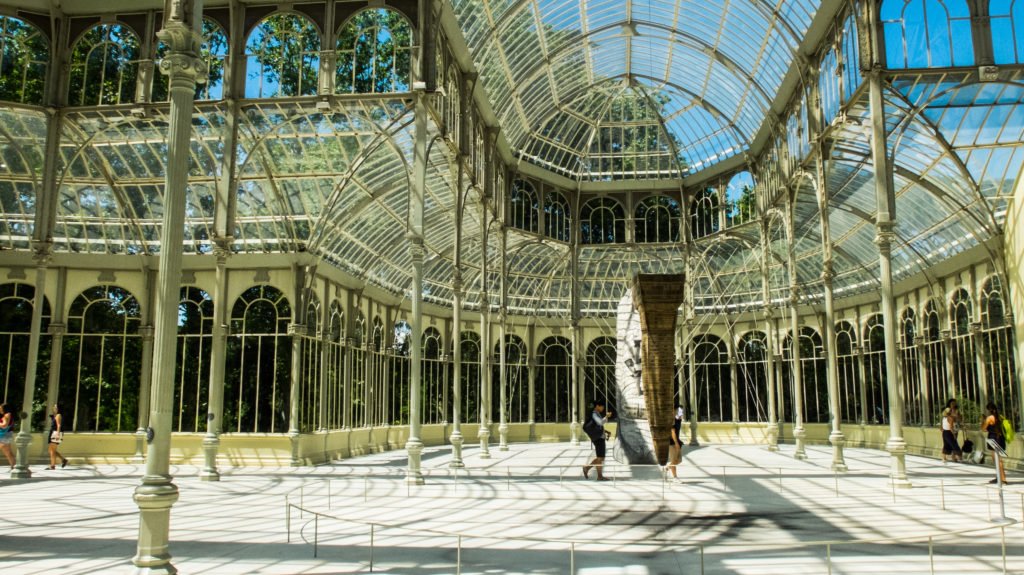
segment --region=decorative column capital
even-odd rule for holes
[[[877,222],[877,230],[874,242],[878,245],[880,253],[885,257],[891,257],[892,245],[895,239],[895,222],[888,221]]]
[[[203,39],[201,31],[186,23],[193,15],[185,13],[187,8],[182,1],[171,2],[172,8],[167,21],[163,28],[157,32],[157,36],[169,49],[169,54],[160,60],[159,67],[161,72],[171,79],[172,89],[175,80],[193,83],[203,83],[207,82],[208,67],[205,61],[199,56]]]
[[[219,264],[225,262],[232,254],[230,247],[234,239],[231,235],[226,237],[217,237],[213,239],[213,248],[212,252]]]
[[[835,275],[833,269],[833,263],[831,258],[825,258],[823,262],[823,268],[821,274],[821,278],[826,287],[831,288],[833,280]]]
[[[772,307],[766,305],[766,306],[762,308],[761,312],[762,318],[766,321],[771,321],[774,317],[774,313]]]
[[[794,306],[798,305],[799,301],[799,290],[798,285],[794,284],[790,286],[790,291],[789,300],[791,305]]]
[[[138,332],[144,342],[152,342],[154,338],[155,328],[151,325],[143,325],[138,328]]]
[[[61,336],[65,334],[67,330],[66,324],[60,323],[50,323],[48,327],[48,334],[52,336]]]
[[[291,336],[303,336],[307,334],[307,328],[304,324],[298,323],[290,323],[287,330],[287,334]]]
[[[423,238],[419,235],[411,233],[406,235],[406,239],[408,243],[408,247],[410,255],[413,259],[414,263],[422,263],[425,256],[425,249],[423,243]]]
[[[33,259],[38,267],[47,267],[52,260],[53,256],[53,245],[51,241],[33,241],[31,245],[33,253]]]
[[[969,331],[972,335],[976,335],[980,334],[983,330],[983,324],[980,322],[973,322],[969,324]]]

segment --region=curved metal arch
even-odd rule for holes
[[[933,123],[922,115],[928,103],[934,101],[935,97],[929,99],[920,106],[914,107],[898,90],[888,90],[891,97],[885,99],[891,101],[895,107],[902,109],[905,115],[893,128],[892,135],[897,135],[888,158],[892,166],[896,167],[896,155],[906,133],[914,121],[927,128],[941,148],[942,152],[951,159],[965,181],[970,183],[970,187],[990,221],[984,222],[976,218],[972,218],[989,233],[994,235],[998,227],[990,208],[973,177],[952,146]],[[967,206],[959,205],[960,211],[964,211]]]
[[[787,19],[784,18],[769,0],[751,0],[750,4],[764,16],[768,22],[776,21],[783,26],[793,42],[798,45],[801,39]],[[488,34],[482,39],[481,44],[498,36],[503,32],[515,15],[519,14],[524,5],[535,0],[516,0],[514,4],[507,9],[500,20],[492,25]]]
[[[250,27],[242,30],[243,38],[242,45],[243,51],[243,55],[249,54],[245,49],[253,32],[258,26],[274,16],[281,14],[292,15],[301,18],[311,24],[316,32],[319,39],[320,49],[323,50],[323,42],[324,32],[316,22],[309,15],[290,8],[285,9],[277,9],[264,16],[257,21]]]
[[[746,80],[749,85],[753,86],[769,105],[772,98],[751,73],[745,70],[733,60],[705,41],[692,35],[678,31],[666,24],[634,20],[633,23],[664,31],[669,32],[668,41],[695,49],[723,66],[737,77]],[[546,58],[537,60],[533,65],[525,70],[522,78],[509,78],[513,85],[529,85],[547,70],[559,56],[568,51],[583,46],[585,40],[591,36],[613,29],[618,28],[630,22],[621,21],[590,29],[579,37],[580,43],[568,43],[549,53]],[[671,78],[658,78],[658,82],[668,83]],[[639,76],[629,70],[624,74]],[[689,40],[692,44],[679,40],[679,38]],[[514,98],[519,100],[519,95],[517,91]],[[580,91],[585,90],[587,86],[582,86]]]
[[[127,225],[134,230],[138,242],[141,248],[139,255],[149,255],[149,250],[145,242],[141,224],[130,203],[118,186],[112,168],[104,155],[97,152],[99,163],[85,162],[98,170],[101,176],[122,208],[123,213],[127,214]],[[82,156],[85,150],[90,148],[93,140],[108,130],[119,127],[123,124],[132,124],[137,120],[126,118],[122,118],[117,122],[109,124],[86,138],[77,142],[79,146],[69,161],[65,163],[63,172],[56,178],[56,189],[58,190],[65,185],[63,181],[70,170],[75,160]],[[81,135],[85,132],[73,121],[63,121],[61,126],[70,127]],[[83,158],[84,162],[88,158]]]

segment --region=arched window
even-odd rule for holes
[[[505,348],[506,382],[507,387],[506,396],[507,404],[506,408],[507,422],[525,422],[529,420],[528,405],[528,361],[525,342],[518,335],[508,333],[505,337],[506,344]],[[500,381],[499,344],[495,343],[493,380],[496,384]],[[500,406],[500,397],[499,393],[494,393],[492,399],[492,413],[497,414]]]
[[[326,429],[326,415],[321,408],[323,404],[322,339],[320,335],[321,309],[319,299],[313,291],[307,292],[306,310],[302,320],[304,324],[303,329],[293,337],[300,338],[301,348],[301,368],[299,418],[299,430],[306,433]]]
[[[888,400],[887,375],[885,357],[885,328],[882,314],[874,314],[868,318],[865,327],[863,344],[865,350],[866,378],[865,385],[866,409],[868,421],[877,424],[885,424],[888,420]]]
[[[400,425],[408,423],[408,410],[410,394],[410,356],[413,334],[410,324],[404,320],[399,320],[394,325],[393,331],[394,339],[386,356],[387,363],[385,369],[374,374],[374,380],[379,382],[379,386],[370,388],[375,390],[386,410],[381,424]]]
[[[539,205],[537,193],[533,185],[523,180],[518,179],[513,181],[509,195],[509,217],[511,226],[520,229],[532,232],[538,232],[538,209]]]
[[[615,377],[616,357],[616,341],[613,337],[597,337],[588,345],[584,373],[584,404],[589,405],[598,400],[605,402],[606,406],[618,412],[619,407],[618,396],[618,390]]]
[[[421,378],[421,421],[425,424],[438,424],[447,422],[448,388],[448,371],[443,352],[441,332],[436,328],[431,326],[426,329],[422,335]]]
[[[404,361],[407,348],[405,341],[411,329],[406,322],[401,322],[392,327],[393,335],[391,342],[386,340],[384,323],[379,316],[375,316],[370,324],[367,341],[365,383],[363,400],[365,407],[365,426],[370,427],[388,424],[391,417],[391,406],[388,399],[390,390],[390,379],[396,370],[402,371],[406,366]],[[392,356],[400,358],[392,362]]]
[[[28,350],[35,289],[31,285],[19,283],[0,284],[0,373],[2,388],[0,395],[0,402],[8,403],[12,410],[20,412],[23,405],[23,395],[28,356]],[[37,374],[35,384],[35,397],[40,405],[38,412],[33,414],[33,421],[45,415],[45,408],[42,403],[46,400],[50,346],[46,335],[51,315],[49,303],[44,297],[43,317],[40,331],[44,335],[39,347],[39,357]]]
[[[732,420],[731,405],[732,392],[729,373],[728,352],[726,345],[721,339],[713,335],[701,335],[696,338],[692,345],[691,359],[694,363],[694,372],[697,395],[697,405],[695,406],[702,420],[719,422]]]
[[[690,212],[691,226],[690,230],[691,238],[700,238],[719,231],[720,227],[719,218],[719,202],[717,190],[707,188],[697,193],[691,205]]]
[[[755,184],[752,174],[748,171],[743,171],[736,174],[729,180],[725,191],[727,228],[751,221],[757,217],[757,204],[755,190]]]
[[[828,421],[826,367],[822,339],[818,331],[810,327],[805,326],[801,328],[799,337],[801,378],[804,410],[803,419],[804,423],[819,423]],[[784,391],[784,404],[791,415],[795,408],[793,398],[795,394],[795,372],[793,368],[792,334],[788,334],[783,342],[784,372],[784,381],[788,382],[788,386],[782,386]]]
[[[1004,416],[1010,420],[1018,430],[1022,422],[1017,419],[1020,409],[1021,398],[1018,393],[1018,388],[1015,384],[1015,362],[1013,353],[1015,338],[1012,324],[1006,321],[1004,302],[999,276],[992,276],[984,283],[981,296],[982,349],[985,365],[986,391],[990,401],[995,402]]]
[[[367,426],[367,400],[366,396],[367,388],[367,358],[369,343],[366,336],[367,329],[365,316],[361,310],[357,308],[354,312],[353,329],[351,347],[346,351],[352,355],[350,366],[352,370],[351,395],[349,401],[351,414],[348,424],[353,428],[359,428]]]
[[[178,313],[177,366],[175,379],[174,416],[173,429],[178,432],[197,432],[206,431],[207,425],[209,379],[213,325],[213,301],[207,293],[195,287],[182,287]]]
[[[580,220],[582,244],[603,244],[622,243],[625,238],[625,213],[620,203],[610,198],[595,198],[586,202],[581,209]]]
[[[480,419],[480,386],[481,378],[480,374],[481,346],[480,336],[473,331],[465,331],[460,333],[461,372],[460,382],[462,403],[461,408],[461,418],[463,423],[478,423]]]
[[[830,48],[822,58],[818,78],[822,123],[827,126],[837,116],[841,102],[840,85],[840,78],[837,73],[839,64],[836,48]]]
[[[291,320],[290,302],[279,289],[269,285],[256,285],[245,290],[234,303],[231,314],[231,336],[228,341],[224,395],[224,430],[239,432],[284,432],[288,430],[291,358],[292,345],[287,330]]]
[[[856,422],[865,421],[866,415],[862,412],[861,389],[857,357],[857,335],[854,327],[850,322],[842,321],[836,324],[836,351],[838,370],[838,383],[840,398],[841,421],[848,422]]]
[[[396,10],[380,8],[362,10],[346,22],[338,31],[335,93],[383,93],[408,91],[410,86],[410,57],[412,42],[412,28],[408,20]]]
[[[856,18],[852,13],[844,23],[841,42],[842,53],[842,94],[841,102],[844,104],[850,101],[854,93],[863,81],[860,70],[859,44],[857,30]]]
[[[679,202],[669,196],[658,195],[647,197],[637,205],[635,213],[635,228],[636,242],[640,243],[669,242],[679,241],[679,230],[681,211]]]
[[[737,351],[737,365],[739,404],[739,420],[747,422],[762,422],[767,421],[767,380],[766,361],[768,347],[766,333],[759,331],[752,331],[746,333],[740,338]]]
[[[314,24],[306,18],[294,13],[278,13],[265,18],[253,29],[247,40],[245,50],[247,60],[245,94],[246,98],[264,98],[290,96],[313,95],[317,93],[320,50],[320,35]]]
[[[141,363],[142,347],[138,331],[141,321],[141,309],[136,297],[122,287],[103,285],[87,289],[74,299],[68,312],[67,332],[62,353],[59,393],[65,426],[74,431],[134,432],[137,428],[139,383],[144,367]]]
[[[916,314],[913,308],[905,308],[900,316],[899,347],[900,345],[901,374],[904,403],[904,422],[909,425],[923,425],[932,418],[924,416],[929,412],[927,391],[923,388],[919,369],[919,352],[916,339],[917,331]]]
[[[934,407],[928,412],[937,422],[939,414],[935,409],[944,406],[948,397],[945,360],[946,356],[941,334],[941,324],[939,314],[940,307],[935,300],[929,300],[924,307],[920,320],[920,332],[922,340],[918,347],[919,356],[924,368],[924,379],[923,384],[926,393]]]
[[[537,360],[537,374],[535,388],[537,395],[535,399],[535,421],[547,423],[564,422],[570,421],[572,410],[570,403],[571,399],[572,371],[572,350],[571,343],[567,338],[559,336],[549,336],[538,347]]]
[[[345,317],[343,308],[338,301],[333,301],[330,306],[326,332],[324,336],[325,354],[324,368],[325,390],[325,399],[327,415],[326,429],[339,429],[351,426],[349,409],[350,398],[345,397],[345,374],[344,365],[346,349],[345,342]]]
[[[1011,64],[1024,62],[1024,0],[990,0],[989,9],[991,20],[991,31],[995,65]]]
[[[449,139],[457,145],[461,146],[460,129],[461,107],[459,74],[455,65],[448,66],[448,68],[445,80],[445,87],[446,95],[442,100],[444,107],[444,117],[446,132]]]
[[[960,288],[954,291],[949,301],[949,324],[951,340],[953,387],[958,399],[962,404],[966,400],[974,402],[983,410],[977,376],[974,340],[971,333],[971,324],[973,320],[973,308],[970,295],[965,289]]]
[[[229,49],[228,37],[222,27],[214,21],[208,18],[203,18],[203,40],[200,57],[208,67],[208,75],[205,83],[197,84],[195,94],[195,100],[217,100],[223,98],[225,65]],[[163,102],[169,99],[169,77],[158,70],[154,72],[152,98],[154,102]],[[168,49],[166,44],[160,42],[157,49],[157,59],[161,60],[167,55]]]
[[[571,213],[568,202],[560,192],[548,189],[544,195],[544,224],[546,236],[563,242],[571,242]]]
[[[0,81],[0,100],[14,102],[40,105],[44,104],[45,84],[50,56],[47,38],[35,27],[21,20],[5,16],[0,16]]]
[[[965,0],[885,0],[881,6],[880,17],[883,27],[886,57],[886,63],[889,68],[912,68],[966,66],[974,64],[974,59],[969,8]]]
[[[140,40],[129,27],[119,24],[103,24],[92,27],[82,35],[73,47],[70,60],[69,94],[68,103],[72,106],[87,106],[132,103],[135,99],[140,50]]]

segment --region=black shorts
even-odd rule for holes
[[[591,439],[596,453],[596,457],[604,458],[606,453],[606,440],[603,438],[599,438],[595,439]]]
[[[999,446],[1004,453],[1006,450],[1006,443],[1005,436],[989,434],[987,439],[994,439]],[[992,450],[992,447],[986,443],[987,449]]]

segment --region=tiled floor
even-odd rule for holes
[[[584,481],[579,467],[590,455],[588,446],[561,444],[521,444],[483,461],[476,447],[465,450],[467,468],[456,474],[448,468],[449,448],[429,448],[424,453],[425,486],[409,486],[404,480],[405,452],[389,452],[312,468],[231,468],[220,483],[201,483],[193,466],[173,470],[182,495],[172,511],[172,562],[183,573],[338,573],[371,571],[391,573],[542,573],[614,574],[781,573],[1002,573],[1004,539],[1008,573],[1024,573],[1024,525],[1018,522],[1001,530],[989,517],[998,515],[998,492],[987,484],[993,469],[907,457],[913,488],[894,490],[887,484],[888,454],[872,450],[846,449],[849,473],[830,472],[831,450],[811,446],[808,461],[793,460],[791,445],[774,454],[756,446],[710,446],[686,449],[679,482],[664,481],[656,468],[608,466],[609,482]],[[0,573],[131,573],[138,517],[131,495],[142,471],[140,467],[107,465],[54,471],[38,468],[32,481],[0,480]],[[1013,478],[1004,492],[1008,517],[1021,520],[1024,492]]]

